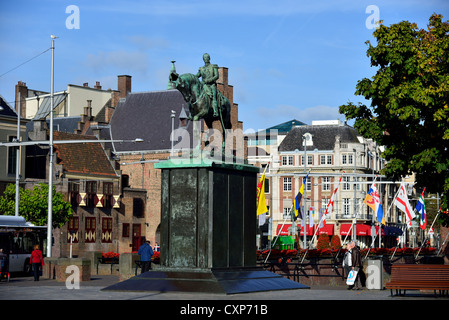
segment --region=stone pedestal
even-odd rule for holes
[[[150,271],[103,290],[124,290],[175,291],[231,293],[283,289],[294,289],[307,287],[256,267],[256,192],[258,167],[194,159],[190,161],[184,159],[177,161],[169,161],[156,164],[155,167],[162,170],[161,239],[161,266],[158,270]]]

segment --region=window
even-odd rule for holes
[[[103,185],[103,207],[108,208],[112,208],[113,198],[113,183],[108,182],[104,182]]]
[[[265,185],[264,183],[265,188],[264,193],[269,193],[270,191],[270,179],[266,178],[265,179]]]
[[[287,178],[283,178],[283,191],[291,191],[292,189],[292,178],[290,177],[285,177]]]
[[[144,205],[144,201],[140,198],[133,198],[133,216],[138,218],[142,218],[143,217]]]
[[[330,191],[331,188],[330,179],[331,181],[330,177],[322,177],[322,190],[325,191]]]
[[[71,236],[73,237],[72,242],[74,243],[78,243],[79,241],[79,217],[75,216],[70,219],[67,225],[67,243],[70,243],[71,241]]]
[[[313,155],[307,155],[307,165],[313,165]],[[301,156],[301,165],[304,165],[304,156]]]
[[[96,205],[96,199],[97,187],[97,183],[94,181],[89,181],[87,182],[86,183],[86,191],[87,203],[87,207],[95,207]]]
[[[7,173],[8,175],[12,175],[16,173],[16,167],[17,151],[19,147],[15,146],[13,147],[8,147],[7,149],[8,154]],[[8,139],[9,142],[13,142],[16,141],[16,136],[9,136]]]
[[[353,164],[353,154],[342,154],[342,164],[349,164],[347,165]]]
[[[328,165],[332,165],[332,155],[327,155],[327,163]]]
[[[348,198],[343,198],[343,215],[345,215],[349,216],[350,214],[350,199]]]
[[[346,191],[350,190],[350,178],[348,177],[344,177],[342,178],[343,184],[342,189]]]
[[[78,200],[79,194],[79,183],[71,181],[69,181],[69,185],[70,201],[72,208],[74,208],[78,207],[79,203],[79,198]]]
[[[326,155],[320,155],[320,163],[321,165],[325,165],[326,163]]]
[[[293,156],[283,156],[282,159],[282,165],[285,166],[292,166],[293,164]]]
[[[290,212],[291,208],[287,207],[283,208],[283,217],[284,219],[288,219],[292,218],[290,216]]]
[[[322,198],[321,203],[321,205],[323,212],[324,213],[326,209],[328,204],[329,204],[330,198]]]
[[[122,230],[122,237],[129,237],[130,235],[130,224],[128,223],[123,223]]]
[[[94,217],[86,217],[85,220],[85,242],[88,243],[95,243],[96,241],[96,218]]]
[[[110,217],[105,217],[103,218],[102,219],[102,230],[101,241],[104,243],[111,243],[112,241],[112,218]]]

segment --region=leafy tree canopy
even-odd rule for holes
[[[367,55],[371,61],[371,66],[376,67],[378,72],[370,79],[366,78],[358,81],[355,94],[363,96],[371,105],[349,103],[339,107],[340,113],[344,114],[348,120],[355,120],[354,126],[360,134],[377,142],[386,147],[383,156],[388,162],[382,173],[395,180],[412,173],[416,173],[417,188],[423,188],[432,193],[439,193],[443,195],[443,208],[448,208],[449,190],[449,21],[443,21],[442,15],[433,14],[426,29],[419,29],[416,24],[405,21],[387,26],[381,24],[373,34],[377,43],[373,45],[370,41],[366,42],[368,46]],[[444,224],[449,224],[449,216]]]
[[[34,186],[32,191],[19,187],[19,216],[24,217],[27,221],[39,226],[43,226],[47,224],[48,218],[48,185],[44,184],[40,184]],[[53,211],[52,221],[53,228],[58,228],[64,225],[72,215],[72,209],[71,204],[63,200],[63,194],[56,192],[54,185],[53,187]],[[9,184],[4,193],[0,198],[0,213],[7,215],[15,215],[15,184]]]

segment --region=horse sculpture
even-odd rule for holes
[[[225,147],[226,129],[232,129],[230,118],[230,114],[231,108],[229,100],[217,89],[217,95],[218,117],[214,116],[212,104],[212,97],[208,94],[204,88],[204,84],[194,75],[189,73],[178,75],[175,71],[171,71],[169,79],[175,88],[183,95],[184,99],[188,104],[190,113],[189,120],[197,121],[203,119],[209,129],[212,129],[212,124],[214,120],[219,120],[222,128],[223,148]]]

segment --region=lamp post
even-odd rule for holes
[[[353,215],[354,219],[353,232],[352,240],[356,240],[357,230],[357,216],[356,205],[357,201],[356,196],[356,184],[357,186],[356,177],[356,149],[353,149],[354,155],[354,160],[353,158],[354,166],[354,176],[353,180],[354,182],[353,186],[354,192],[354,202]]]
[[[48,195],[48,211],[47,234],[47,257],[52,257],[52,216],[53,212],[52,208],[53,188],[53,128],[54,88],[54,40],[58,37],[51,35],[51,91],[50,96],[51,106],[50,110],[49,147],[49,158],[48,181],[49,186]]]

